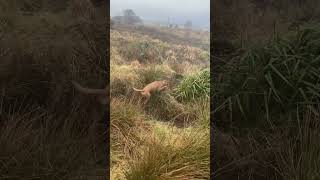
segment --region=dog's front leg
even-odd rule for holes
[[[167,90],[169,88],[166,86],[162,86],[164,87],[159,88],[159,91]]]

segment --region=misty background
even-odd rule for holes
[[[205,29],[209,30],[210,26],[210,0],[196,0],[198,1],[190,0],[111,0],[110,5],[110,13],[111,17],[115,16],[119,16],[123,15],[123,10],[127,9],[131,9],[146,23],[151,22],[165,24],[169,22],[174,24],[183,25],[187,20],[191,20],[193,28],[197,28]]]

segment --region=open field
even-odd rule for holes
[[[171,44],[182,45],[187,45],[204,49],[204,50],[209,51],[210,39],[210,33],[206,31],[189,31],[189,32],[184,29],[178,28],[172,28],[162,27],[154,25],[143,25],[145,26],[137,25],[136,26],[121,24],[115,24],[110,28],[117,30],[131,32],[142,33],[151,37],[155,39],[160,39]]]
[[[174,30],[158,33],[160,30],[148,32],[123,28],[111,29],[111,145],[111,179],[127,179],[131,180],[152,179],[209,179],[210,156],[209,115],[209,97],[210,87],[209,52],[199,48],[167,41],[167,37],[182,38],[175,35],[184,32],[174,32]],[[133,87],[140,89],[145,85],[153,81],[164,79],[169,81],[169,90],[154,94],[144,107],[140,101],[140,94],[133,91]]]

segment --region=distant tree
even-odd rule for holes
[[[191,29],[192,27],[192,21],[191,20],[187,20],[185,24],[184,25],[185,28],[187,29]]]
[[[135,24],[142,23],[142,21],[140,17],[136,15],[134,11],[131,9],[127,9],[123,11],[123,22],[126,24]]]
[[[126,16],[136,16],[136,15],[132,9],[127,9],[123,11],[123,14],[126,18]]]

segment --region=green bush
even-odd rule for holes
[[[181,101],[189,101],[194,100],[198,98],[208,98],[210,95],[210,70],[208,69],[204,69],[198,73],[185,77],[182,81],[175,89],[173,93],[175,97],[176,98]]]

